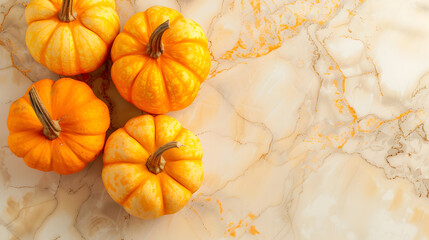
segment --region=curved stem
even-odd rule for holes
[[[58,14],[58,18],[63,22],[70,22],[75,20],[76,18],[76,14],[73,10],[72,8],[73,4],[73,0],[63,0],[61,8]]]
[[[41,123],[43,126],[43,133],[46,137],[47,138],[51,140],[56,139],[59,135],[61,131],[60,124],[59,126],[58,121],[53,121],[49,113],[43,103],[39,95],[34,86],[30,89],[29,94],[29,96],[32,107]]]
[[[179,148],[183,146],[185,146],[179,142],[173,141],[172,141],[165,144],[159,148],[152,155],[151,154],[147,160],[146,165],[149,171],[155,174],[157,174],[163,171],[165,165],[165,161],[162,157],[162,154],[166,151],[172,148]]]
[[[147,45],[147,53],[150,57],[155,58],[156,58],[160,57],[164,50],[164,49],[163,45],[161,41],[163,33],[170,27],[169,24],[169,20],[166,20],[166,21],[157,27],[153,32],[150,37],[149,42]]]

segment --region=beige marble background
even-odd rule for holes
[[[369,239],[380,240],[429,239],[429,143],[428,139],[429,67],[429,2],[425,0],[172,0],[165,1],[116,0],[122,25],[135,13],[155,4],[161,4],[179,10],[183,15],[200,23],[207,35],[212,56],[212,68],[194,103],[188,109],[170,113],[201,139],[204,151],[205,180],[201,188],[179,213],[154,220],[143,220],[130,216],[107,195],[100,177],[102,162],[100,157],[79,173],[68,176],[41,172],[26,167],[23,161],[12,154],[8,148],[6,120],[10,103],[22,96],[32,82],[45,78],[60,78],[34,61],[25,46],[26,24],[23,15],[27,0],[0,0],[0,239],[125,239],[323,239]],[[109,76],[110,60],[95,72],[75,77],[88,83],[99,97],[109,105],[112,115],[110,133],[141,112],[120,98]]]

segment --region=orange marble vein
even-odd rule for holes
[[[374,116],[371,116],[366,119],[363,119],[358,122],[358,126],[357,127],[359,132],[371,133],[378,129],[381,126],[386,123],[392,122],[402,118],[412,113],[417,113],[419,118],[419,122],[423,124],[423,121],[420,116],[420,115],[424,113],[424,111],[422,110],[415,111],[411,110],[408,110],[395,117],[391,119],[385,120],[381,120]]]
[[[221,214],[223,214],[223,210],[221,202],[217,199],[216,201],[219,206],[220,215]]]
[[[245,218],[240,220],[237,224],[234,224],[234,222],[230,222],[228,225],[228,228],[226,233],[225,231],[225,235],[229,234],[229,236],[234,237],[236,237],[238,229],[239,230],[243,231],[242,232],[246,231],[253,235],[256,235],[261,233],[256,229],[255,225],[250,225],[250,227],[248,227],[250,223],[254,221],[256,218],[256,217],[253,213],[249,213]]]
[[[260,233],[253,224],[252,226],[251,224],[249,231],[249,233],[253,234],[251,235],[256,235]]]
[[[340,7],[340,0],[321,1],[317,0],[310,1],[304,0],[298,0],[291,3],[284,4],[284,11],[266,12],[261,11],[264,7],[270,9],[265,1],[259,0],[253,0],[247,1],[241,0],[241,10],[244,14],[244,19],[243,23],[245,31],[241,32],[237,41],[231,50],[226,51],[220,59],[227,60],[231,60],[235,58],[259,57],[267,54],[281,46],[284,40],[292,37],[299,33],[299,27],[308,22],[312,22],[321,25],[325,24]],[[283,23],[282,18],[289,15],[295,18],[292,26]],[[358,7],[356,1],[354,6]],[[320,7],[323,11],[319,11]],[[289,32],[284,31],[289,30]]]

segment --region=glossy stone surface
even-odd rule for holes
[[[11,153],[7,145],[6,121],[10,104],[22,95],[33,82],[45,78],[60,78],[33,60],[25,46],[26,23],[23,17],[26,1],[0,0],[0,215],[0,239],[228,239],[389,239],[429,239],[429,141],[427,133],[429,125],[428,105],[429,101],[429,3],[424,0],[391,1],[387,0],[237,0],[177,0],[161,1],[164,5],[178,10],[186,17],[197,21],[206,32],[212,57],[212,68],[194,103],[185,110],[169,113],[200,138],[204,151],[205,179],[201,188],[180,212],[153,220],[143,220],[128,215],[106,192],[100,177],[102,162],[100,157],[77,174],[66,176],[32,170]],[[90,84],[98,97],[107,103],[112,113],[110,133],[141,112],[120,97],[109,77],[110,60],[95,72],[75,77]],[[134,14],[160,2],[152,0],[116,0],[122,26]]]

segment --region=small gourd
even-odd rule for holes
[[[129,120],[124,127],[117,130],[108,138],[104,151],[102,177],[106,190],[113,199],[124,207],[127,212],[135,216],[143,218],[156,218],[166,214],[172,214],[183,208],[189,200],[194,192],[198,190],[202,183],[204,172],[202,161],[202,148],[199,140],[191,131],[184,129],[176,119],[165,115],[159,115],[155,117],[148,115],[142,115]]]
[[[43,171],[54,171],[61,174],[70,174],[79,171],[98,156],[104,145],[105,135],[110,123],[109,110],[105,103],[98,99],[87,84],[79,81],[63,77],[55,82],[48,79],[41,80],[33,84],[27,91],[24,96],[12,103],[7,120],[7,126],[9,130],[8,144],[10,149],[16,156],[21,157],[28,166]]]
[[[127,101],[132,103],[138,108],[146,112],[154,114],[160,114],[183,109],[193,102],[200,88],[200,84],[206,79],[210,69],[210,54],[206,37],[201,27],[196,22],[183,17],[178,11],[165,7],[155,6],[149,8],[144,12],[140,12],[131,17],[126,23],[123,30],[114,41],[111,53],[113,64],[111,72],[112,79],[121,96]]]
[[[98,68],[105,60],[112,44],[120,29],[119,17],[115,11],[115,0],[110,0],[31,0],[25,10],[25,18],[28,24],[28,28],[26,34],[26,44],[30,52],[34,59],[55,73],[65,76],[69,76],[91,72]]]

